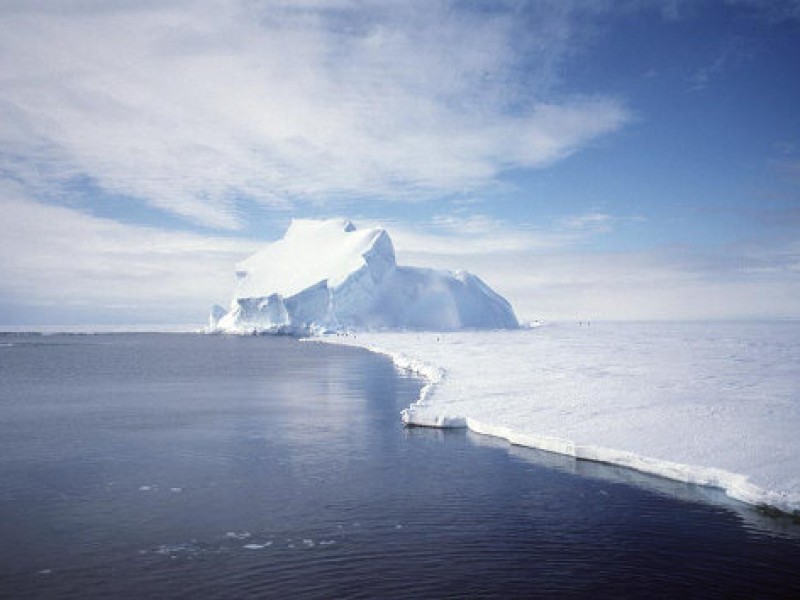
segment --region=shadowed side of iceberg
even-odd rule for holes
[[[396,267],[389,275],[383,286],[378,303],[383,314],[389,316],[381,326],[389,328],[420,329],[451,331],[462,329],[513,329],[519,326],[510,304],[477,277],[465,271],[452,272],[415,267]]]
[[[284,298],[276,293],[263,297],[236,298],[231,309],[227,312],[219,306],[213,307],[209,320],[208,332],[243,333],[268,333],[305,334],[330,328],[334,322],[330,308],[330,293],[324,281],[288,298]]]

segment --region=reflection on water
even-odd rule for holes
[[[267,597],[628,596],[783,596],[800,589],[799,527],[766,517],[716,491],[528,449],[462,431],[403,428],[397,414],[419,392],[419,382],[397,374],[387,360],[360,350],[271,338],[162,335],[3,337],[0,373],[0,597]]]

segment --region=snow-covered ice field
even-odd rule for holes
[[[403,413],[408,424],[444,427],[465,426],[477,432],[505,438],[512,443],[630,467],[648,473],[725,489],[728,495],[745,502],[770,505],[785,511],[800,511],[800,322],[664,323],[555,323],[536,328],[510,331],[441,333],[425,332],[360,333],[346,337],[330,337],[330,341],[363,346],[390,355],[398,366],[419,372],[430,380],[420,400]]]

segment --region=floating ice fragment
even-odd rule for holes
[[[272,545],[272,541],[269,541],[262,544],[252,543],[246,544],[242,547],[245,549],[252,550],[259,550],[268,547]]]

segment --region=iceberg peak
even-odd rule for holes
[[[209,321],[209,330],[233,333],[268,332],[304,333],[352,328],[361,329],[413,329],[452,330],[468,328],[517,328],[518,323],[510,304],[477,277],[465,271],[450,272],[397,265],[392,241],[387,231],[380,227],[359,229],[348,219],[313,220],[294,218],[284,236],[236,265],[237,286],[229,310],[224,314],[216,306]]]

